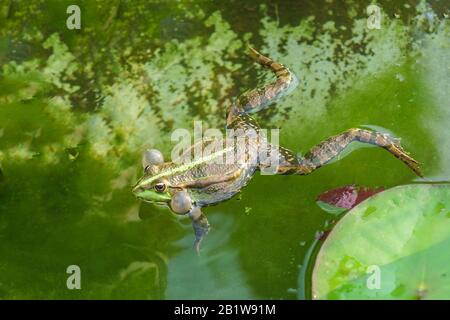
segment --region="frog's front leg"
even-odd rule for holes
[[[195,249],[198,254],[200,250],[201,243],[210,230],[210,225],[205,215],[201,212],[201,208],[199,207],[193,207],[191,211],[187,214],[191,218],[194,231],[195,235],[194,249]]]

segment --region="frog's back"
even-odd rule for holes
[[[250,143],[242,141],[236,138],[218,139],[204,139],[196,143],[187,149],[177,160],[177,162],[182,162],[186,169],[170,176],[169,180],[172,185],[185,185],[189,186],[187,189],[196,204],[202,206],[214,204],[229,199],[238,192],[241,188],[247,184],[257,167],[257,148],[256,143]],[[173,164],[173,167],[180,167],[180,164]],[[195,158],[196,151],[198,156]]]

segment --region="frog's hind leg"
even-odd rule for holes
[[[254,113],[259,111],[277,101],[283,96],[293,90],[298,84],[298,80],[294,74],[286,67],[279,63],[274,61],[271,59],[262,55],[253,48],[249,46],[250,53],[250,57],[255,61],[274,72],[276,76],[276,81],[265,86],[247,91],[238,97],[234,104],[232,105],[227,118],[227,124],[231,124],[236,116],[243,113]]]
[[[306,175],[326,164],[336,157],[352,142],[357,141],[374,145],[381,147],[388,151],[407,165],[413,171],[419,176],[422,176],[418,162],[408,155],[401,147],[398,140],[386,134],[368,130],[353,128],[341,134],[329,138],[315,146],[303,157],[298,157],[291,151],[280,147],[279,165],[277,169],[277,174],[297,174]]]

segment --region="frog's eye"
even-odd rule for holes
[[[161,182],[159,183],[157,183],[154,187],[157,192],[164,192],[166,188],[166,184]]]

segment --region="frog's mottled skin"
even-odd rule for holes
[[[261,146],[273,152],[278,162],[276,174],[293,174],[306,175],[326,164],[336,157],[353,141],[358,141],[379,146],[385,149],[402,161],[418,175],[421,176],[418,163],[403,150],[396,139],[379,132],[355,128],[346,131],[338,135],[331,137],[315,146],[303,157],[299,157],[293,152],[280,146],[269,145],[263,135],[261,139],[259,124],[249,114],[257,112],[275,102],[282,96],[295,88],[298,83],[297,78],[288,68],[260,54],[250,47],[250,56],[257,62],[275,73],[277,79],[269,85],[248,91],[241,95],[231,107],[227,116],[227,129],[234,129],[235,135],[222,139],[205,139],[197,142],[189,151],[195,150],[200,143],[203,149],[216,143],[224,147],[204,157],[186,163],[162,162],[162,155],[156,154],[153,161],[144,160],[145,173],[133,189],[136,196],[144,201],[168,204],[176,213],[188,215],[192,220],[196,237],[195,248],[199,249],[200,243],[209,230],[209,224],[205,215],[201,213],[201,207],[218,203],[229,199],[245,186],[257,170],[267,169],[269,163],[261,157]],[[213,160],[228,154],[238,155],[233,163],[217,163]],[[179,204],[170,203],[175,194],[182,200]],[[245,141],[246,151],[237,150],[240,142]]]

